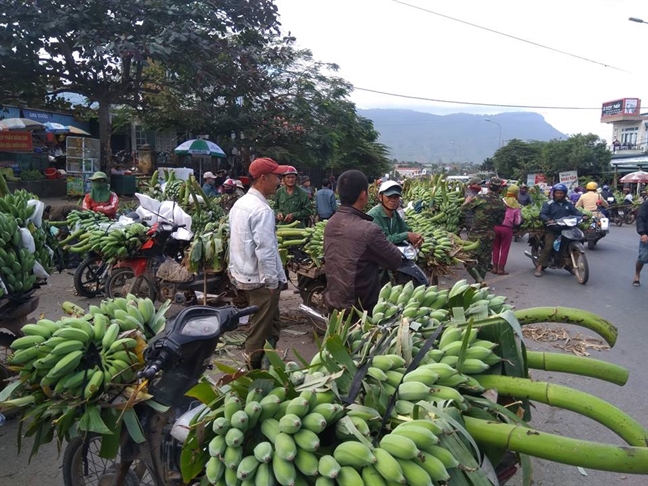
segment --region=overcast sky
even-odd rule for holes
[[[460,105],[407,99],[355,90],[351,98],[359,108],[410,108],[437,114],[458,113],[496,114],[506,111],[536,111],[557,129],[568,134],[593,132],[611,141],[611,126],[600,123],[600,105],[606,101],[634,97],[642,99],[642,113],[648,112],[648,25],[628,21],[628,17],[638,17],[648,22],[648,0],[401,0],[408,4],[569,53],[563,54],[500,35],[404,5],[393,0],[276,0],[283,29],[296,37],[298,46],[311,49],[317,60],[336,63],[340,66],[339,75],[356,87],[416,97],[493,104],[596,108],[588,110],[527,109]]]

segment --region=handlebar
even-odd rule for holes
[[[163,366],[166,362],[172,355],[162,350],[158,358],[151,363],[147,365],[145,369],[138,372],[136,377],[139,379],[144,379],[149,380],[153,379]]]
[[[259,309],[259,307],[257,306],[250,306],[243,309],[242,309],[235,314],[235,318],[239,318],[242,317],[256,313]]]

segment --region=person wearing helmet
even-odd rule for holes
[[[240,197],[244,195],[244,192],[237,187],[237,182],[241,182],[230,178],[229,178],[224,181],[223,186],[223,193],[221,197],[219,202],[224,211],[228,213],[231,209],[234,204]]]
[[[575,205],[576,208],[582,208],[588,211],[597,212],[602,205],[603,209],[608,207],[608,203],[597,191],[599,185],[595,182],[591,181],[586,184],[586,193],[579,198]]]
[[[104,172],[98,171],[93,174],[90,178],[91,184],[91,189],[90,193],[85,195],[82,205],[82,209],[86,210],[90,210],[104,214],[114,220],[118,209],[119,199],[116,193],[110,191],[108,184],[108,177]]]
[[[287,165],[288,169],[283,175],[283,186],[278,189],[275,198],[275,210],[276,218],[279,224],[289,224],[295,221],[300,221],[299,227],[304,227],[309,220],[312,214],[311,203],[308,194],[300,187],[296,184],[297,180],[298,174],[295,168]]]
[[[309,199],[313,200],[312,199],[314,194],[313,188],[311,184],[311,180],[309,176],[306,175],[301,178],[301,188],[309,195]]]
[[[389,241],[395,244],[399,244],[405,242],[411,243],[414,247],[419,248],[423,243],[423,238],[420,234],[412,232],[411,230],[397,211],[401,203],[402,191],[401,185],[394,181],[385,181],[379,187],[378,194],[379,204],[369,210],[367,214],[373,218],[373,222],[379,226]]]
[[[537,277],[542,277],[543,267],[547,266],[554,242],[561,229],[559,226],[550,226],[555,220],[572,215],[577,216],[582,215],[577,208],[566,198],[567,192],[567,188],[565,184],[559,183],[552,187],[553,194],[551,200],[545,202],[542,207],[540,214],[540,220],[545,224],[544,243],[544,247],[539,257],[537,266],[534,275]]]
[[[608,198],[614,198],[614,195],[612,191],[609,186],[608,184],[602,186],[602,189],[601,196],[604,200],[609,202],[611,200]]]

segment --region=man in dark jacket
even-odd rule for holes
[[[562,228],[558,226],[550,226],[554,221],[561,218],[572,215],[578,216],[583,214],[566,198],[567,192],[567,187],[563,184],[556,184],[553,188],[553,199],[548,201],[543,204],[540,214],[540,218],[545,226],[544,243],[544,247],[539,257],[535,273],[535,277],[542,277],[542,269],[548,265],[554,241],[555,241]]]
[[[635,268],[635,276],[632,284],[637,287],[640,286],[640,273],[645,263],[648,264],[648,198],[640,206],[636,219],[636,229],[640,236],[639,253]]]
[[[372,222],[372,218],[362,212],[368,201],[368,182],[366,176],[358,170],[350,170],[339,176],[337,187],[341,205],[336,213],[330,219],[324,231],[324,254],[327,285],[325,296],[326,303],[330,308],[338,310],[349,310],[355,308],[371,311],[378,300],[380,289],[379,273],[381,267],[394,271],[401,265],[402,257],[397,247],[387,240],[385,235],[377,225]]]

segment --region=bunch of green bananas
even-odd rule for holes
[[[34,214],[35,209],[34,205],[29,206],[28,201],[35,198],[35,196],[23,189],[14,191],[0,198],[0,212],[9,215],[15,219],[18,226],[25,227],[28,219]]]
[[[47,228],[46,223],[44,223],[44,227],[38,228],[34,227],[30,228],[34,241],[36,249],[34,256],[36,260],[41,264],[46,271],[50,270],[52,266],[52,257],[53,251],[48,246],[48,237],[46,232]]]
[[[522,216],[522,222],[521,229],[528,230],[543,229],[544,225],[540,219],[540,214],[541,206],[539,205],[531,204],[526,206],[522,206],[521,212]]]
[[[186,185],[185,181],[177,179],[168,180],[164,187],[164,190],[162,196],[163,200],[170,201],[182,201],[184,198],[184,194],[186,190]]]
[[[324,257],[324,248],[323,244],[325,227],[328,221],[326,220],[317,222],[312,233],[306,245],[305,244],[304,250],[313,260],[318,268],[322,264]]]
[[[0,402],[0,410],[35,405],[40,412],[32,416],[31,428],[50,431],[54,422],[58,436],[62,440],[77,420],[79,430],[87,430],[88,423],[101,423],[100,414],[112,414],[112,409],[108,404],[120,397],[125,404],[129,398],[123,399],[123,393],[136,379],[136,373],[143,365],[142,352],[148,340],[165,326],[165,313],[171,304],[165,303],[157,312],[151,299],[139,299],[132,295],[128,297],[104,301],[98,306],[90,306],[87,313],[73,303],[66,302],[61,306],[68,315],[56,321],[45,319],[23,326],[24,336],[13,341],[11,348],[15,351],[8,359],[9,366],[18,373],[19,377],[8,400]],[[131,389],[139,401],[150,396]],[[108,433],[112,431],[98,427],[93,432]],[[31,407],[24,412],[30,413]]]
[[[66,250],[76,253],[85,253],[93,251],[101,255],[105,260],[110,261],[127,258],[140,250],[147,237],[148,228],[140,223],[134,223],[122,229],[112,229],[106,230],[100,229],[96,229],[81,233],[76,233],[78,240],[72,245],[65,246]]]
[[[305,228],[299,228],[295,226],[300,222],[296,221],[288,224],[277,226],[276,231],[276,235],[279,249],[286,249],[295,246],[301,246],[306,244],[314,233],[316,228],[307,227]]]
[[[66,225],[74,232],[81,230],[84,232],[93,230],[97,228],[100,223],[109,223],[110,219],[105,215],[101,213],[89,210],[73,210],[68,215],[66,219]]]
[[[317,391],[316,383],[324,374],[300,369],[296,363],[289,362],[282,372],[290,376],[290,381],[302,383],[291,399],[285,385],[269,389],[251,386],[245,396],[230,392],[205,424],[205,430],[213,432],[213,437],[206,439],[210,456],[205,466],[206,477],[211,484],[278,484],[285,485],[305,483],[351,485],[401,483],[407,478],[414,484],[430,484],[434,481],[446,481],[449,477],[447,469],[456,467],[460,464],[449,451],[440,445],[436,434],[443,433],[443,420],[428,418],[395,423],[392,431],[384,430],[376,448],[370,443],[380,428],[380,416],[372,408],[355,406],[344,408],[333,391]],[[278,376],[272,366],[269,373]]]
[[[228,249],[227,243],[229,238],[229,221],[227,217],[223,217],[219,221],[207,223],[203,230],[199,233],[195,234],[189,251],[189,269],[194,272],[198,272],[200,268],[211,269],[215,272],[220,272],[227,267]]]
[[[0,277],[10,293],[26,291],[30,290],[36,282],[36,277],[33,272],[35,260],[35,256],[25,248],[18,247],[10,245],[5,248],[0,248]],[[18,236],[21,233],[17,232]]]
[[[461,207],[464,200],[463,189],[460,183],[454,184],[447,180],[442,173],[425,178],[407,180],[404,186],[404,200],[406,204],[410,202],[422,204],[428,211],[427,217],[433,223],[435,228],[441,228],[451,233],[458,233],[463,225],[463,211]]]

